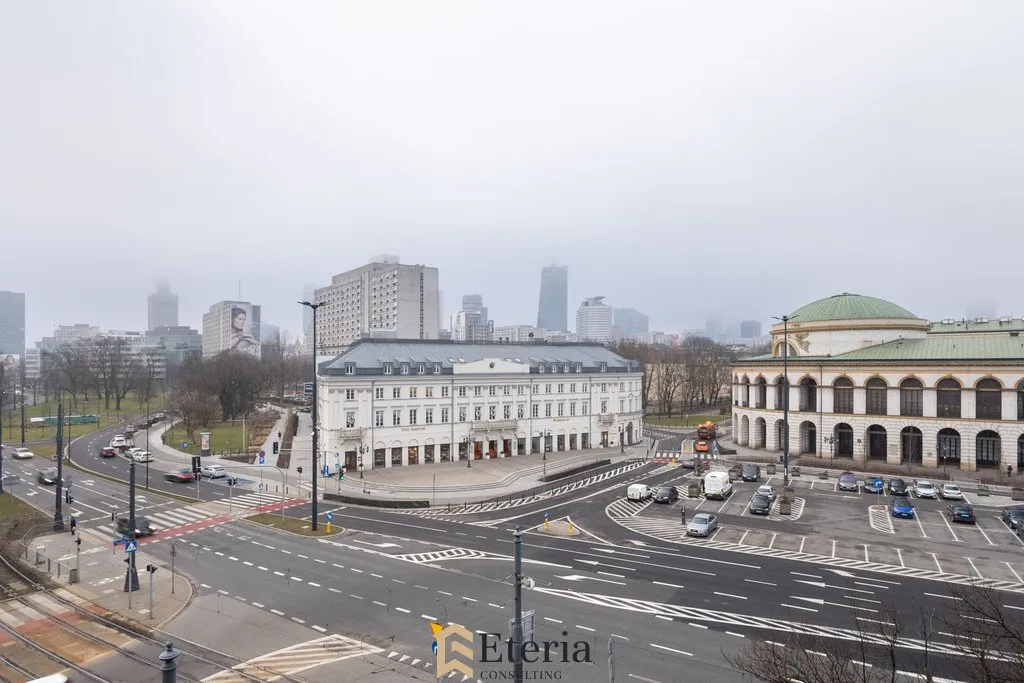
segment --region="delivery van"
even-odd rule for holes
[[[704,488],[705,498],[710,499],[718,499],[723,500],[731,494],[733,489],[729,476],[727,472],[711,472],[704,476]]]
[[[644,484],[631,484],[627,490],[627,500],[634,501],[644,501],[648,499],[652,496],[652,491],[650,487]]]

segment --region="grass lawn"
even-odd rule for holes
[[[74,438],[117,424],[125,417],[145,413],[147,408],[144,402],[140,410],[137,394],[129,393],[122,402],[120,412],[114,410],[114,400],[111,401],[111,409],[107,409],[103,398],[98,398],[90,391],[90,401],[85,401],[81,395],[78,401],[69,405],[69,396],[64,394],[66,415],[96,415],[99,419],[98,423],[70,425],[70,435]],[[56,400],[52,400],[25,407],[26,423],[33,417],[56,417],[57,409]],[[26,424],[26,440],[54,439],[56,434],[55,426]],[[149,411],[154,412],[162,410],[166,404],[166,396],[153,396],[149,404]],[[20,413],[16,417],[16,433],[20,443]],[[65,427],[65,438],[69,431]],[[5,434],[8,434],[5,423]]]
[[[164,433],[163,440],[166,445],[196,455],[200,455],[200,432],[210,432],[210,447],[211,453],[236,453],[243,452],[243,422],[239,420],[234,422],[223,422],[215,423],[209,427],[196,430],[194,441],[186,435],[185,430],[177,426]],[[253,440],[254,430],[252,424],[247,424],[246,437]],[[188,449],[181,449],[182,442],[188,442]]]
[[[651,416],[646,419],[646,425],[653,427],[663,426],[666,427],[694,427],[707,421],[717,422],[729,419],[729,414],[721,415],[716,412],[709,414],[697,414],[682,416],[665,417],[663,416]]]
[[[31,526],[52,523],[52,517],[47,515],[5,491],[0,497],[0,538],[5,542],[20,540]]]
[[[313,532],[309,521],[288,517],[283,517],[278,513],[263,513],[245,518],[249,521],[305,536],[313,536],[320,537],[337,535],[343,531],[342,527],[333,524],[329,534],[326,530],[327,526],[325,522],[321,522],[317,531]]]

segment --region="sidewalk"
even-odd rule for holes
[[[129,608],[129,594],[123,591],[127,566],[124,560],[128,556],[123,546],[114,547],[109,539],[100,537],[87,530],[78,530],[82,541],[79,549],[71,532],[59,532],[37,537],[27,542],[27,555],[24,549],[20,557],[25,565],[45,574],[75,597],[68,598],[80,604],[91,603],[100,608],[100,613],[107,612],[138,622],[144,627],[152,627],[164,624],[182,611],[192,599],[193,588],[190,582],[178,573],[173,578],[169,567],[143,551],[144,545],[140,545],[135,560],[139,581],[139,589],[131,593],[131,604]],[[79,582],[74,584],[69,583],[70,570],[78,566]],[[150,615],[149,590],[152,579],[153,611]],[[157,571],[151,575],[145,569],[150,564],[157,566]]]
[[[539,454],[490,459],[472,460],[470,468],[462,461],[366,470],[361,480],[358,472],[348,472],[343,479],[322,479],[324,492],[369,501],[427,501],[434,505],[471,503],[507,496],[514,496],[544,485],[559,486],[559,482],[543,482],[543,477],[571,470],[580,466],[606,460],[616,463],[647,456],[646,444],[641,443],[625,449],[624,453],[617,448],[554,452],[547,453],[546,460]]]

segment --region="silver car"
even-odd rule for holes
[[[950,483],[946,483],[942,485],[940,494],[943,499],[952,500],[962,500],[963,496],[962,492],[958,485]]]
[[[914,491],[916,497],[921,498],[927,498],[936,499],[938,494],[936,487],[931,482],[924,480],[919,480],[915,482]]]
[[[697,513],[687,526],[687,536],[708,537],[717,527],[717,516],[706,513]]]

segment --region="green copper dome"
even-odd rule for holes
[[[891,302],[872,297],[848,293],[843,293],[807,304],[790,314],[791,321],[798,323],[845,320],[883,319],[896,319],[919,320],[918,316]]]

